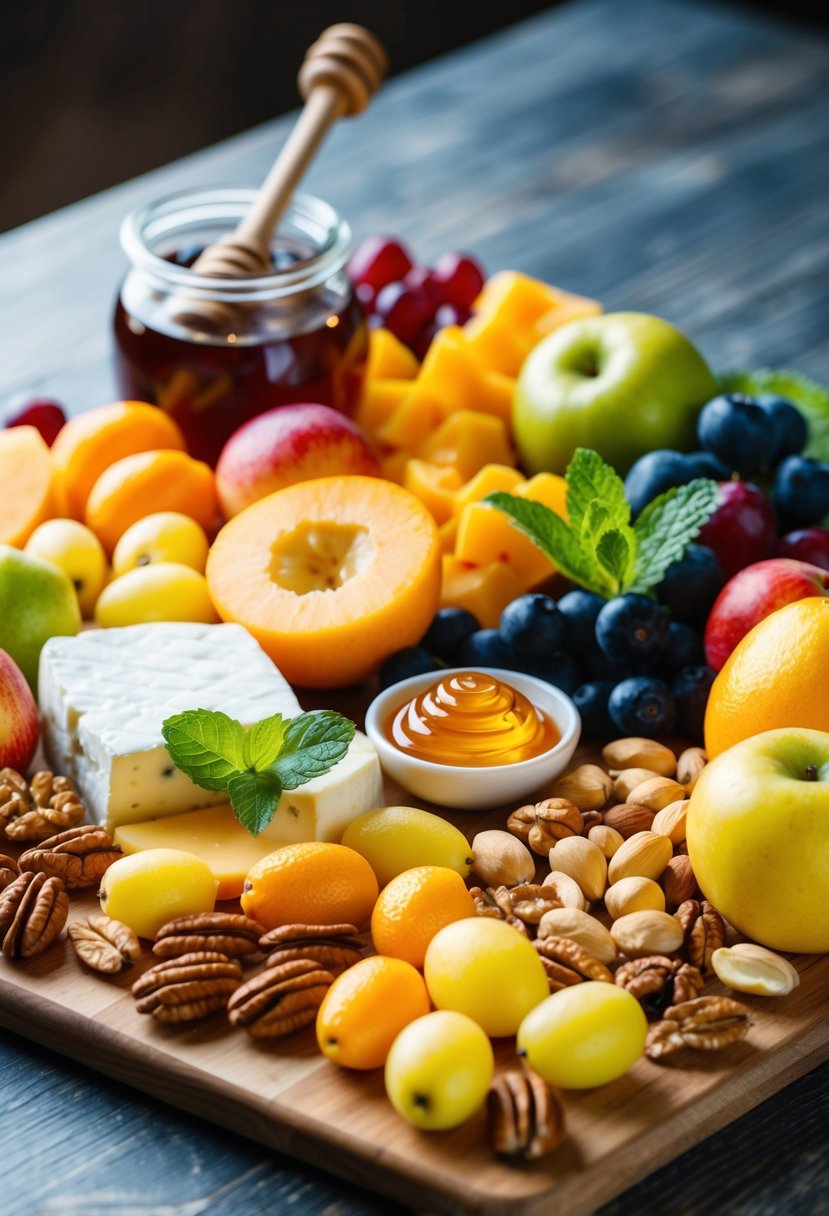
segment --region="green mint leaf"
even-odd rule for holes
[[[605,513],[604,529],[625,526],[630,520],[630,508],[625,497],[624,482],[610,465],[603,460],[599,453],[591,449],[577,448],[569,463],[566,472],[567,491],[566,496],[567,515],[571,529],[581,536],[586,516],[595,502],[601,505]]]
[[[563,575],[587,589],[608,597],[614,593],[610,581],[593,554],[582,547],[580,539],[557,514],[540,502],[514,496],[499,491],[489,494],[484,500],[508,516],[513,524],[533,541]]]
[[[245,750],[245,729],[240,723],[221,712],[197,709],[175,714],[162,723],[162,734],[169,753],[175,765],[200,787],[211,790],[226,790],[231,777],[246,767]]]
[[[230,777],[227,787],[231,804],[235,817],[253,836],[257,836],[271,822],[282,794],[282,787],[278,777],[273,770],[258,772],[239,772]]]
[[[612,578],[616,580],[619,588],[623,587],[627,578],[633,555],[633,547],[630,539],[622,529],[614,528],[604,532],[599,539],[596,549],[596,554],[600,563]]]
[[[251,726],[246,733],[245,742],[245,767],[257,771],[265,770],[271,766],[281,752],[288,722],[278,713]]]
[[[829,461],[829,388],[795,370],[762,368],[755,371],[728,371],[718,376],[720,392],[741,392],[753,397],[760,393],[773,393],[789,400],[804,414],[808,424],[809,436],[804,452],[807,456],[823,461]]]
[[[333,711],[315,711],[299,715],[288,723],[280,753],[271,767],[285,790],[296,788],[314,777],[324,775],[345,755],[354,736],[355,726],[352,721]]]
[[[717,481],[701,478],[682,486],[670,489],[650,502],[639,515],[634,526],[637,548],[631,584],[623,590],[644,593],[648,593],[661,581],[668,567],[682,556],[688,544],[698,535],[700,530],[717,506],[719,493]]]

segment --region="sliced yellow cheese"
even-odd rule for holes
[[[254,864],[277,847],[273,840],[265,837],[253,837],[236,819],[229,805],[219,805],[162,818],[118,827],[114,836],[115,842],[127,855],[155,848],[172,848],[186,851],[204,860],[220,884],[216,897],[219,901],[237,899],[241,894],[245,875]]]

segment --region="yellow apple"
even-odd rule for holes
[[[83,524],[73,519],[58,518],[44,522],[35,529],[26,543],[24,551],[28,554],[52,563],[64,571],[74,586],[82,616],[88,619],[92,614],[96,601],[106,582],[108,573],[107,560],[102,546],[96,535]]]
[[[701,773],[691,796],[687,816],[687,847],[693,870],[702,892],[735,928],[762,945],[777,950],[808,953],[829,951],[829,732],[790,727],[767,731],[743,740],[718,755]]]

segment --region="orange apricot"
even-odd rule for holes
[[[57,513],[53,489],[54,469],[50,451],[37,429],[31,426],[17,426],[0,431],[0,543],[22,547],[37,526]]]
[[[340,687],[365,678],[394,650],[417,643],[428,627],[438,603],[440,588],[440,555],[436,525],[425,505],[407,489],[385,480],[356,475],[314,479],[279,490],[246,508],[223,527],[210,550],[206,570],[211,597],[221,618],[243,624],[291,682],[308,687]]]
[[[177,511],[194,518],[210,536],[214,532],[218,510],[218,503],[213,471],[208,465],[191,457],[182,451],[162,449],[138,452],[122,458],[105,469],[93,486],[86,503],[85,522],[99,538],[110,556],[125,530],[144,516],[161,511]]]
[[[184,438],[178,426],[166,413],[154,406],[141,402],[121,401],[92,409],[72,418],[63,426],[52,448],[52,456],[57,473],[58,502],[62,513],[77,519],[83,519],[88,496],[103,470],[125,456],[154,449],[186,450]]]

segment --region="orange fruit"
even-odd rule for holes
[[[399,959],[375,955],[360,961],[338,976],[329,989],[318,1011],[316,1025],[317,1041],[321,1051],[334,1062],[344,1067],[359,1069],[378,1068],[382,1066],[397,1035],[406,1025],[429,1012],[431,1007],[424,979],[414,967]]]
[[[706,750],[712,758],[743,739],[775,728],[798,727],[829,731],[829,699],[826,695],[826,683],[829,676],[829,597],[808,597],[784,606],[762,620],[738,643],[714,681],[709,694],[704,729]]]
[[[274,492],[243,510],[222,528],[209,553],[206,570],[211,597],[221,618],[243,624],[291,682],[307,687],[340,687],[366,678],[394,651],[419,642],[431,621],[439,600],[441,571],[437,529],[430,513],[413,493],[378,477],[344,475],[304,481]]]
[[[422,967],[427,947],[437,932],[449,923],[476,915],[474,903],[462,877],[449,867],[424,865],[407,870],[391,879],[377,899],[371,918],[371,935],[378,953],[402,959],[417,967]]]
[[[96,534],[110,556],[117,542],[128,527],[147,515],[161,511],[175,511],[190,516],[208,533],[214,530],[218,509],[218,504],[213,471],[206,463],[198,461],[180,450],[160,449],[134,453],[117,461],[104,470],[93,486],[86,503],[85,522]]]
[[[312,841],[287,845],[275,850],[256,863],[247,874],[241,899],[243,912],[269,929],[292,923],[329,925],[352,924],[359,928],[368,922],[378,891],[377,880],[368,861],[355,851],[340,844]]]
[[[68,420],[59,433],[51,450],[56,470],[59,501],[62,513],[77,519],[83,519],[87,499],[93,486],[103,471],[117,460],[134,453],[161,448],[185,450],[184,437],[176,423],[159,408],[142,402],[122,401],[92,409]]]

